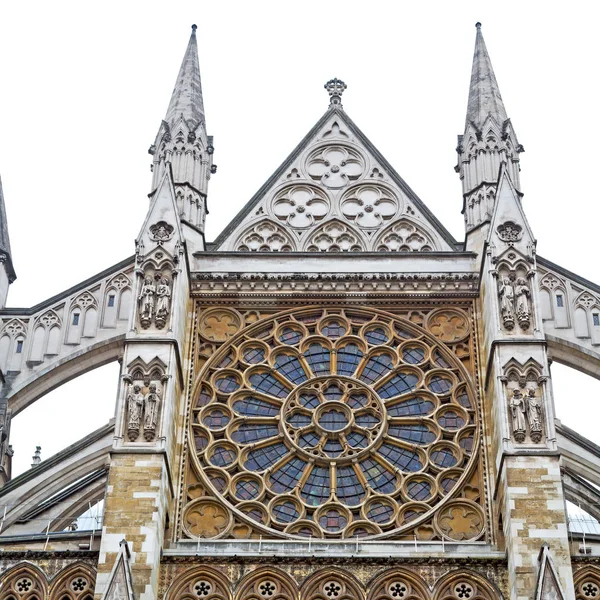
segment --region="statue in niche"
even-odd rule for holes
[[[142,413],[144,406],[144,396],[141,390],[141,386],[136,384],[131,388],[127,398],[127,425],[128,437],[130,441],[136,441],[139,435]]]
[[[144,399],[144,437],[146,441],[151,441],[154,439],[156,431],[158,416],[158,412],[160,400],[160,395],[154,382],[149,385],[149,390]]]
[[[525,400],[520,389],[517,388],[512,391],[512,397],[510,400],[510,406],[512,418],[512,425],[515,441],[521,443],[525,441],[526,431],[526,411]]]
[[[171,295],[171,291],[169,281],[165,276],[160,281],[156,291],[157,298],[156,311],[156,316],[155,320],[157,328],[162,329],[165,325],[170,313]]]
[[[529,328],[530,324],[531,315],[529,299],[530,295],[529,287],[525,278],[519,277],[516,281],[515,287],[516,305],[516,313],[517,319],[521,328],[525,329]]]
[[[541,399],[535,396],[535,389],[529,389],[527,399],[527,414],[529,425],[530,435],[532,442],[539,443],[542,438],[542,404]]]
[[[501,314],[503,323],[506,329],[511,330],[514,328],[515,322],[515,296],[512,284],[509,277],[503,278],[499,288],[500,306]]]
[[[144,283],[141,290],[138,300],[140,304],[140,320],[142,327],[146,328],[150,326],[154,315],[155,303],[156,287],[153,283],[152,278],[148,276],[144,279]]]

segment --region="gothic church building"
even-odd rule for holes
[[[15,279],[3,201],[0,194],[0,600],[589,600],[600,597],[600,539],[569,530],[566,500],[600,518],[600,448],[555,420],[549,361],[555,360],[600,378],[600,287],[540,257],[522,202],[519,156],[523,149],[506,111],[478,23],[464,132],[459,137],[456,170],[462,185],[465,240],[455,240],[348,116],[342,105],[345,84],[336,78],[326,83],[330,105],[299,145],[213,242],[206,242],[204,232],[214,147],[206,123],[194,25],[167,111],[150,150],[153,165],[150,202],[135,245],[134,256],[31,308],[7,308],[8,286]],[[17,477],[11,477],[10,420],[46,393],[82,372],[113,361],[121,364],[116,414],[108,424]],[[102,524],[87,529],[73,527],[73,519],[102,500]]]

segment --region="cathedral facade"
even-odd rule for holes
[[[325,84],[330,106],[298,146],[212,243],[204,238],[209,181],[216,168],[205,116],[194,25],[165,118],[151,147],[152,177],[149,207],[130,258],[29,309],[6,307],[9,284],[15,279],[4,206],[0,191],[0,512],[0,600],[460,600],[591,599],[600,597],[600,540],[568,530],[567,499],[600,518],[600,448],[555,420],[550,364],[553,359],[600,378],[600,287],[540,257],[522,205],[519,156],[523,150],[505,108],[478,23],[464,132],[458,138],[456,170],[462,185],[465,240],[457,242],[348,116],[342,105],[345,83],[335,78]],[[108,424],[15,478],[11,476],[10,419],[49,391],[81,373],[115,360],[121,365],[116,414]],[[100,501],[103,508],[102,524],[78,530],[72,520]]]

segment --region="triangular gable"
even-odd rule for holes
[[[132,578],[130,566],[130,552],[126,540],[124,539],[119,543],[120,547],[118,555],[110,575],[109,581],[100,600],[136,600],[133,591]]]
[[[399,251],[451,251],[457,249],[457,242],[381,155],[342,109],[330,108],[279,168],[210,246],[216,250],[239,251],[325,251],[330,250]],[[343,236],[343,243],[327,242],[331,230]],[[315,238],[322,240],[320,244],[313,243]],[[404,227],[396,227],[402,220]]]
[[[548,546],[544,545],[540,551],[539,560],[540,565],[534,599],[537,600],[565,600],[565,596],[562,589],[560,582],[550,555],[550,551]]]

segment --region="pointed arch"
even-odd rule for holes
[[[117,321],[121,320],[124,321],[128,320],[131,305],[132,287],[132,283],[128,276],[123,273],[119,273],[107,283],[104,295],[102,321],[102,328],[113,328],[117,326]]]
[[[97,326],[97,315],[98,303],[94,294],[89,291],[85,291],[71,301],[65,343],[72,345],[76,345],[80,343],[82,337],[95,337]]]
[[[403,600],[429,600],[429,595],[428,586],[422,578],[415,573],[399,568],[385,570],[376,576],[368,583],[367,587],[368,593],[367,600],[397,600],[400,598]]]
[[[498,600],[503,598],[499,589],[491,582],[479,574],[467,569],[459,569],[448,573],[437,581],[432,596],[432,600]]]
[[[52,580],[50,587],[48,600],[93,600],[96,577],[96,572],[89,566],[81,562],[77,562],[59,572]]]
[[[350,573],[342,569],[338,569],[327,568],[318,571],[304,581],[300,589],[300,596],[301,600],[331,600],[333,597],[336,600],[363,600],[365,596],[363,588],[359,581]]]
[[[170,586],[165,595],[165,600],[196,600],[201,597],[204,600],[233,600],[229,588],[229,583],[225,576],[218,571],[207,566],[190,569],[181,576]]]
[[[234,600],[264,600],[266,597],[269,600],[295,600],[298,596],[298,587],[295,581],[286,573],[278,569],[270,567],[260,567],[243,578],[238,585],[235,594]]]
[[[303,250],[310,252],[350,252],[367,251],[367,246],[361,233],[354,227],[335,218],[322,224],[312,232],[310,236],[306,239]]]
[[[540,284],[540,298],[542,317],[543,320],[555,320],[555,327],[569,327],[568,295],[566,286],[563,280],[553,273],[549,272],[542,277]]]
[[[27,561],[24,561],[7,570],[3,575],[0,581],[0,600],[44,600],[47,596],[48,584],[47,577],[39,567]]]
[[[253,252],[288,252],[296,250],[296,244],[290,234],[283,229],[279,224],[270,219],[265,218],[247,228],[238,238],[233,247],[234,251]]]
[[[373,250],[380,252],[421,252],[434,251],[440,249],[434,237],[423,225],[405,217],[403,217],[386,227],[378,236],[373,245]]]
[[[588,565],[574,573],[574,583],[576,600],[588,600],[600,597],[600,568],[593,565]]]

